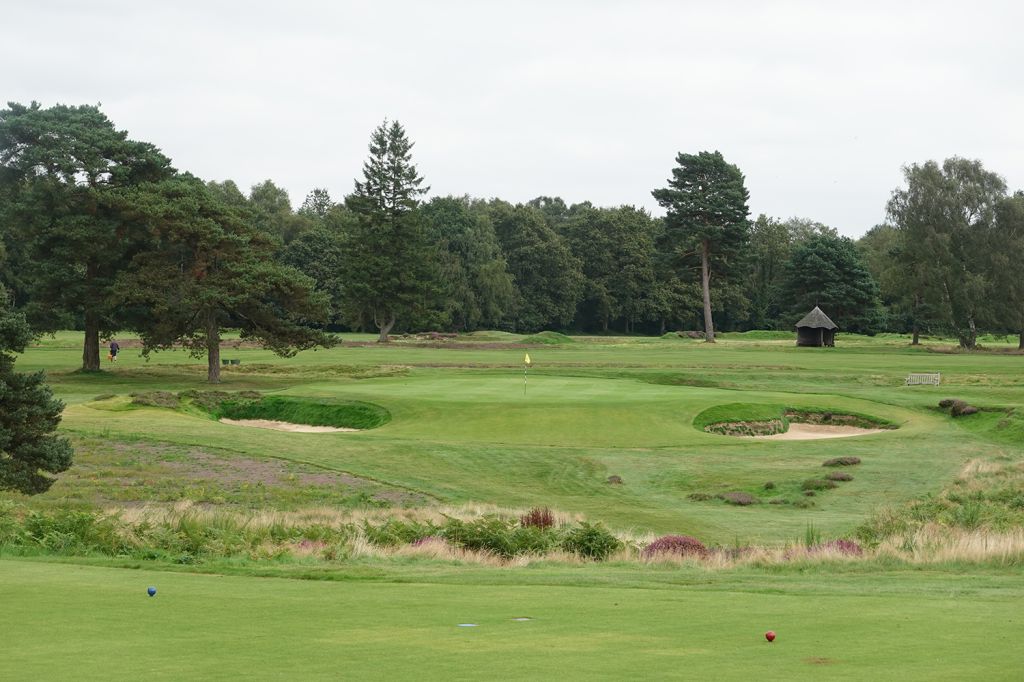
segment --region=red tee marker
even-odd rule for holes
[[[765,637],[768,642],[772,642],[774,641],[776,637],[776,633],[773,631],[768,631],[765,633]]]

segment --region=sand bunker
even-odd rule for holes
[[[236,419],[221,418],[219,422],[227,424],[297,433],[320,433],[343,432],[354,432],[360,429],[309,425],[270,420],[256,419]]]
[[[788,431],[778,434],[758,436],[752,436],[752,438],[763,440],[809,440],[839,438],[866,435],[885,432],[889,429],[870,429],[841,425],[830,425],[795,423],[790,423]]]

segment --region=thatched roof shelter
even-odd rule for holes
[[[834,346],[835,331],[839,328],[819,307],[816,307],[805,316],[796,324],[797,332],[797,346],[812,346],[817,347],[826,346],[830,347]]]

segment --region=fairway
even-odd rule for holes
[[[573,578],[556,569],[526,578],[551,584],[515,584],[517,579],[447,573],[417,585],[353,580],[330,582],[195,575],[2,561],[0,565],[0,592],[8,621],[20,624],[4,637],[4,667],[21,678],[80,679],[380,679],[632,679],[641,678],[716,679],[892,679],[896,670],[902,680],[1006,679],[1024,663],[1017,641],[1024,633],[1020,582],[1007,578],[916,576],[850,576],[846,585],[827,586],[810,579],[781,579],[762,593],[751,592],[750,576],[704,582],[699,576],[678,576],[670,582],[620,588],[572,584]],[[771,645],[762,636],[769,628],[780,635]],[[154,599],[145,595],[148,584],[159,588]]]
[[[951,354],[907,347],[902,339],[847,337],[840,348],[797,350],[787,342],[730,335],[713,347],[681,339],[579,337],[560,347],[527,346],[534,362],[524,383],[520,337],[462,338],[446,347],[351,345],[278,359],[248,347],[224,352],[241,363],[225,369],[220,391],[247,391],[317,406],[364,405],[384,416],[375,427],[344,433],[292,433],[227,425],[174,393],[165,407],[137,403],[155,391],[205,391],[201,364],[176,351],[145,361],[130,350],[98,376],[74,372],[77,336],[63,333],[24,353],[20,367],[44,370],[67,406],[62,429],[78,443],[76,463],[45,495],[14,500],[41,512],[99,507],[133,520],[145,509],[233,513],[268,532],[241,550],[216,549],[242,528],[217,516],[200,549],[181,549],[201,518],[184,515],[167,531],[183,538],[178,550],[60,551],[60,529],[0,560],[0,597],[15,628],[5,640],[5,668],[21,678],[274,679],[631,679],[1012,679],[1024,661],[1015,642],[1024,634],[1018,548],[973,569],[958,554],[906,564],[881,554],[863,563],[849,560],[790,562],[787,553],[812,541],[851,537],[881,510],[933,498],[973,472],[1018,466],[1024,453],[1015,409],[1024,404],[1024,362],[1009,354]],[[470,515],[547,506],[637,539],[672,533],[694,536],[719,551],[719,564],[645,563],[626,553],[605,564],[565,559],[514,561],[369,546],[318,539],[315,523],[293,539],[274,524],[350,513],[352,527],[398,514]],[[784,409],[863,415],[894,427],[861,437],[777,442],[707,433],[699,421],[717,413],[781,414]],[[821,464],[836,457],[860,458],[848,481],[807,498],[805,481],[832,471]],[[957,421],[935,405],[952,395],[989,410]],[[942,387],[906,387],[904,374],[923,369],[942,372]],[[720,494],[746,493],[756,504],[725,504]],[[749,546],[766,547],[765,559],[742,559]],[[59,621],[59,647],[49,635]]]

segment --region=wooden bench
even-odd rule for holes
[[[907,386],[922,385],[930,385],[939,386],[940,384],[941,377],[940,373],[911,373],[906,378],[905,383]]]

